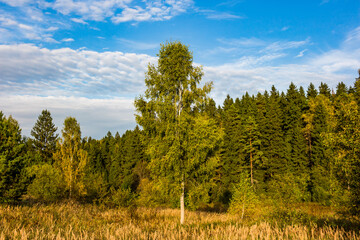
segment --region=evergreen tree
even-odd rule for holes
[[[228,204],[230,200],[231,187],[233,183],[237,183],[239,179],[238,175],[242,170],[245,165],[245,161],[242,150],[243,145],[241,142],[241,129],[241,117],[235,105],[229,96],[224,102],[222,113],[222,125],[225,133],[224,138],[223,144],[221,150],[221,161],[220,165],[221,179],[221,185],[222,189],[219,189],[220,198],[223,203]]]
[[[315,87],[311,82],[310,84],[307,91],[307,98],[309,99],[314,98],[316,97],[318,93]]]
[[[27,182],[23,171],[25,166],[25,161],[26,161],[24,152],[25,148],[24,142],[21,137],[21,130],[17,121],[10,116],[7,119],[0,110],[0,201],[6,201],[4,202],[14,201],[18,200],[25,191]]]
[[[258,129],[258,126],[253,117],[249,116],[243,126],[244,130],[244,134],[242,137],[242,141],[244,145],[244,149],[243,149],[245,157],[248,160],[250,169],[250,178],[251,184],[253,187],[254,183],[253,175],[254,167],[254,163],[258,165],[261,157],[262,157],[263,153],[260,149],[261,140],[260,139],[261,135]]]
[[[360,107],[360,68],[358,71],[359,75],[358,79],[357,77],[355,82],[354,85],[353,92],[355,99]]]
[[[286,170],[287,166],[285,155],[284,141],[283,124],[283,113],[280,107],[280,97],[278,92],[274,86],[272,86],[267,108],[265,125],[263,126],[262,139],[262,150],[266,159],[263,163],[265,169],[264,182],[268,185],[269,181],[276,179]]]
[[[36,123],[31,131],[31,135],[34,137],[33,142],[35,149],[40,155],[42,159],[42,162],[46,162],[52,164],[52,157],[55,152],[56,148],[56,144],[58,136],[56,133],[57,129],[52,121],[51,113],[47,110],[43,110]]]
[[[319,94],[322,94],[330,99],[331,97],[331,91],[327,84],[322,82],[321,83],[319,87]]]
[[[306,149],[306,142],[302,132],[302,129],[304,124],[302,120],[302,115],[304,104],[304,99],[296,88],[296,86],[292,83],[291,83],[288,90],[286,95],[285,118],[284,126],[285,134],[285,140],[287,149],[288,169],[288,173],[294,174],[294,180],[298,186],[299,192],[298,199],[305,199],[307,182],[308,180],[307,164]]]
[[[338,96],[342,94],[347,94],[348,92],[348,90],[346,86],[343,82],[339,82],[341,83],[338,83],[336,92],[336,96]]]

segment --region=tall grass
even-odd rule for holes
[[[4,205],[0,206],[0,239],[120,239],[360,239],[359,231],[324,224],[320,226],[315,222],[309,224],[296,221],[297,217],[291,219],[292,215],[284,216],[279,212],[279,218],[288,217],[289,224],[278,223],[273,215],[254,222],[249,216],[246,222],[241,222],[239,216],[226,214],[202,212],[186,212],[186,224],[182,226],[179,222],[179,210],[173,209],[140,208],[114,209],[93,205],[84,205],[72,202],[58,204],[23,206],[12,206]]]

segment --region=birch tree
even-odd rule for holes
[[[200,110],[209,100],[207,96],[211,89],[212,83],[207,83],[198,88],[203,74],[201,67],[197,67],[193,66],[193,57],[187,46],[179,42],[170,42],[161,45],[157,66],[149,64],[145,79],[145,83],[147,87],[145,94],[135,100],[135,106],[138,113],[136,116],[137,123],[142,126],[146,135],[150,138],[147,151],[151,159],[149,166],[153,174],[154,178],[169,178],[175,185],[175,192],[179,193],[180,197],[181,218],[180,219],[181,224],[184,224],[185,194],[186,182],[195,171],[201,167],[207,166],[210,171],[212,164],[206,165],[210,159],[214,160],[214,155],[212,151],[216,148],[216,144],[221,138],[221,133],[218,131],[214,121],[202,121],[201,127],[208,128],[216,135],[212,142],[204,141],[199,148],[209,152],[211,154],[191,155],[194,153],[189,150],[191,145],[195,142],[190,133],[198,120],[196,119],[200,114]],[[206,133],[207,131],[197,131],[200,133]],[[201,160],[199,156],[205,156]]]
[[[58,142],[58,149],[54,156],[57,167],[61,169],[66,185],[66,189],[69,193],[69,198],[77,197],[85,193],[84,177],[85,171],[85,167],[87,163],[88,155],[86,151],[81,148],[81,135],[80,126],[75,118],[71,117],[67,117],[64,122],[64,127],[62,130],[62,138]]]

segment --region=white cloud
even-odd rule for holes
[[[213,12],[215,13],[210,13],[206,14],[206,15],[208,19],[221,20],[239,19],[245,18],[244,17],[228,13],[224,12]]]
[[[2,2],[14,7],[17,7],[26,5],[32,2],[32,0],[0,0],[0,2]]]
[[[280,30],[283,31],[287,31],[290,27],[289,26],[285,26]]]
[[[47,109],[51,112],[53,120],[58,129],[58,134],[63,126],[63,122],[66,117],[71,116],[76,118],[80,124],[83,137],[88,136],[99,138],[104,137],[108,130],[115,134],[117,130],[121,134],[127,129],[131,129],[135,128],[133,99],[114,98],[112,99],[92,99],[80,97],[74,97],[52,96],[42,97],[30,95],[20,96],[22,95],[0,95],[0,110],[6,115],[12,115],[19,123],[22,129],[22,134],[30,137],[30,132],[42,110]]]
[[[77,118],[84,128],[84,135],[100,137],[104,135],[107,130],[117,129],[121,131],[135,126],[131,104],[135,97],[145,92],[144,73],[149,62],[156,63],[156,58],[143,54],[138,54],[115,52],[96,52],[83,49],[75,50],[64,48],[52,50],[27,44],[18,45],[0,45],[0,86],[1,92],[0,107],[7,115],[11,114],[19,120],[25,131],[29,132],[41,110],[47,107],[61,123],[65,117],[71,115]],[[297,59],[299,63],[276,63],[278,59],[284,57],[288,49],[297,49],[309,44],[309,40],[268,43],[258,48],[268,49],[254,55],[245,55],[232,62],[214,66],[204,66],[204,81],[214,81],[214,88],[212,95],[219,105],[229,93],[233,97],[239,97],[247,91],[254,94],[265,89],[269,90],[273,84],[281,91],[285,91],[290,83],[294,82],[297,86],[307,87],[311,81],[317,86],[321,82],[326,82],[331,87],[335,87],[338,82],[342,81],[349,85],[353,83],[360,65],[360,28],[356,28],[348,34],[339,48],[318,54],[310,53],[305,57]],[[240,39],[239,41],[229,41],[227,45],[236,49],[248,45],[257,45],[257,40]]]
[[[207,19],[218,20],[227,20],[238,19],[242,19],[245,17],[237,15],[236,15],[226,12],[219,12],[214,10],[206,9],[196,9],[197,12],[201,14],[206,16]]]
[[[163,2],[161,1],[145,1],[145,7],[137,6],[128,6],[123,9],[121,13],[116,15],[111,18],[114,23],[131,22],[156,21],[162,21],[171,19],[171,18],[187,11],[193,4],[193,0],[185,0],[181,1],[177,0],[168,0]]]
[[[64,42],[72,42],[75,40],[72,38],[65,38],[60,41]]]
[[[50,6],[55,10],[65,15],[74,14],[81,16],[82,19],[86,20],[103,21],[104,19],[113,15],[115,10],[119,8],[124,8],[127,4],[131,2],[131,0],[105,0],[101,1],[97,0],[82,0],[78,1],[68,0],[57,0]]]
[[[18,45],[0,45],[0,86],[2,90],[13,94],[44,95],[86,96],[90,95],[94,97],[113,96],[125,96],[138,94],[144,88],[144,75],[148,62],[154,62],[155,58],[149,56],[144,54],[137,54],[117,52],[99,52],[84,50],[74,50],[66,48],[51,50],[27,44],[20,44]]]
[[[59,29],[59,27],[54,25],[54,20],[48,17],[44,17],[41,12],[30,7],[24,7],[24,9],[20,10],[21,14],[16,14],[13,12],[7,12],[0,10],[0,27],[7,29],[9,32],[2,40],[0,43],[8,42],[12,42],[25,39],[27,40],[31,40],[58,43],[53,37],[53,32]]]
[[[300,63],[289,63],[277,64],[272,60],[285,56],[284,51],[288,49],[295,49],[303,46],[309,43],[309,39],[302,41],[296,41],[276,42],[269,45],[260,51],[261,55],[243,57],[234,62],[215,66],[204,66],[205,75],[203,79],[214,82],[214,90],[212,95],[220,105],[228,93],[233,97],[239,97],[247,91],[255,95],[258,91],[269,90],[273,84],[282,91],[286,90],[292,81],[298,86],[302,86],[306,88],[311,82],[318,86],[322,82],[328,83],[330,87],[335,88],[338,82],[343,81],[348,85],[352,85],[356,76],[356,71],[360,66],[360,27],[349,33],[338,49],[334,49],[317,55],[312,54]],[[298,54],[298,58],[304,55],[305,49]]]
[[[76,18],[71,18],[72,21],[78,23],[85,24],[83,25],[89,24],[82,19]]]
[[[305,39],[307,40],[297,41],[279,41],[272,43],[265,48],[260,51],[261,52],[278,52],[283,51],[289,49],[295,49],[303,46],[310,43],[310,38]]]
[[[296,57],[298,57],[296,58],[303,57],[305,52],[309,50],[307,49],[302,50]]]
[[[263,40],[253,37],[249,38],[245,38],[233,39],[227,39],[221,38],[223,39],[218,39],[219,42],[224,44],[239,47],[260,47],[266,45],[266,42]]]

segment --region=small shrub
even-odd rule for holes
[[[246,173],[244,173],[240,175],[240,180],[238,184],[234,186],[233,191],[232,197],[228,211],[233,214],[241,214],[241,219],[243,219],[244,215],[250,215],[256,208],[258,202],[258,198],[254,191],[254,189],[251,184],[249,178]]]

